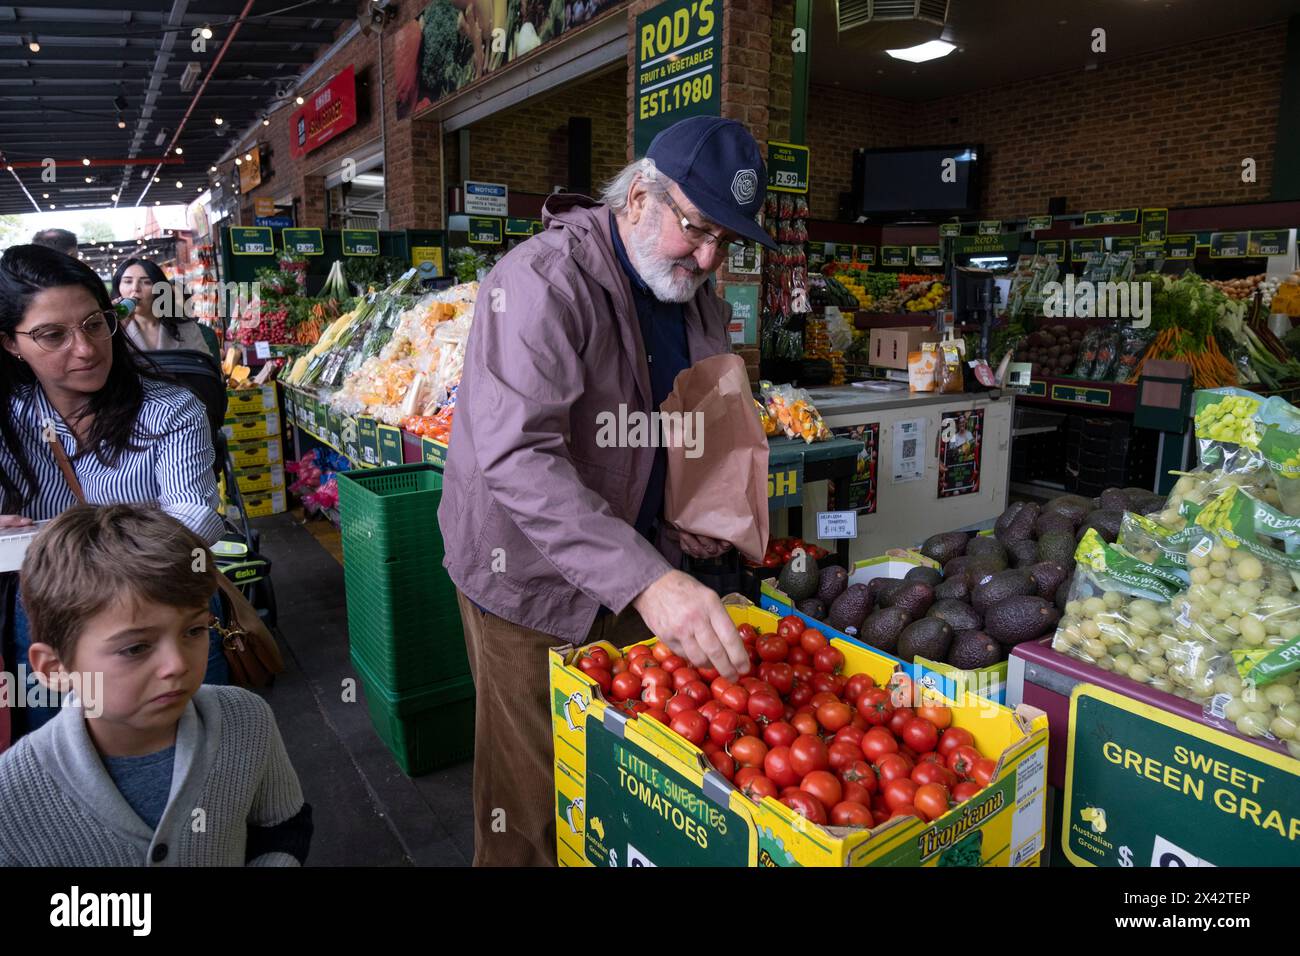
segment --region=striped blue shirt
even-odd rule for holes
[[[35,520],[52,519],[77,502],[43,436],[44,423],[52,420],[89,504],[155,503],[210,544],[220,539],[225,527],[217,510],[219,499],[213,467],[215,456],[204,407],[191,392],[180,386],[143,380],[144,398],[136,425],[137,436],[158,435],[158,439],[140,438],[141,451],[124,450],[114,467],[105,467],[93,453],[78,457],[77,439],[37,385],[18,387],[11,400],[10,416],[38,480],[34,500],[22,513]],[[11,475],[19,474],[12,454],[0,443],[0,465]]]

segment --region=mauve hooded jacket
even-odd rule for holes
[[[602,604],[619,614],[649,585],[677,564],[681,552],[661,533],[658,549],[633,528],[654,461],[655,447],[599,447],[600,413],[652,412],[648,363],[629,282],[615,255],[608,208],[580,195],[554,194],[543,205],[543,231],[509,252],[485,278],[479,291],[457,403],[439,513],[447,572],[460,590],[479,606],[506,620],[574,642],[586,637]],[[684,308],[690,362],[730,350],[727,328],[731,308],[707,283]]]

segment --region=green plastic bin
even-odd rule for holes
[[[467,676],[454,678],[402,693],[391,690],[354,654],[351,661],[360,676],[373,726],[405,774],[413,777],[471,759],[474,751],[474,722],[475,693],[472,679]]]
[[[469,666],[454,585],[442,566],[444,548],[437,517],[442,487],[441,474],[431,465],[415,464],[338,473],[339,505],[350,649],[385,686],[399,693],[469,675]]]

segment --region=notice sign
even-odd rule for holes
[[[653,137],[662,130],[682,119],[697,115],[720,116],[723,15],[721,0],[668,0],[637,16],[635,35],[635,83],[634,150],[637,157],[644,156]]]
[[[925,444],[926,419],[915,419],[897,422],[893,429],[892,482],[899,483],[922,479],[924,474],[926,449]]]
[[[857,539],[857,511],[828,511],[826,512],[817,512],[817,539],[822,540]]]
[[[937,450],[938,468],[938,497],[943,498],[978,493],[980,485],[980,469],[982,445],[983,408],[967,411],[951,411],[941,413],[939,441]]]
[[[1300,762],[1209,726],[1094,685],[1079,684],[1071,696],[1062,835],[1065,853],[1074,864],[1087,866],[1294,866],[1300,846]]]
[[[808,147],[794,144],[769,141],[767,161],[769,191],[796,193],[804,193],[808,192],[810,151]]]
[[[505,218],[508,214],[508,188],[504,184],[470,181],[464,181],[464,212],[471,216],[492,216]]]

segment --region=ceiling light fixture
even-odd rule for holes
[[[235,160],[235,165],[237,166],[241,166],[243,161],[238,156]]]
[[[252,157],[251,152],[247,153],[246,153],[244,157],[245,161],[251,162],[252,161]]]
[[[83,158],[82,163],[83,166],[88,166],[92,163],[91,162],[88,158]]]
[[[268,116],[263,115],[262,120],[262,126],[269,126],[270,122]]]
[[[217,166],[214,165],[210,167],[210,172],[215,174],[218,170]]]
[[[119,115],[117,121],[117,127],[120,129],[126,129],[127,125],[126,121],[123,117]]]
[[[84,181],[88,184],[93,182],[93,177],[89,176],[85,176],[87,177],[84,177]]]
[[[175,155],[179,155],[183,154],[183,148],[177,145],[174,149]]]
[[[50,198],[48,193],[43,193],[42,198],[46,199]]]
[[[214,121],[217,126],[221,126],[224,122],[223,118],[219,116],[214,118]]]
[[[183,182],[178,180],[176,183],[176,188],[183,188]]]
[[[304,105],[304,99],[300,94],[296,98],[296,105]]]
[[[111,199],[113,202],[117,202],[119,198],[118,194],[115,193],[111,195]]]
[[[205,23],[200,30],[200,35],[203,39],[208,40],[213,38],[213,32],[208,24]]]
[[[41,49],[41,46],[34,36],[27,37],[27,45],[31,53],[39,53]]]
[[[955,49],[955,45],[941,40],[933,40],[908,48],[886,50],[887,54],[894,58],[905,60],[915,63],[920,63],[946,56]]]

